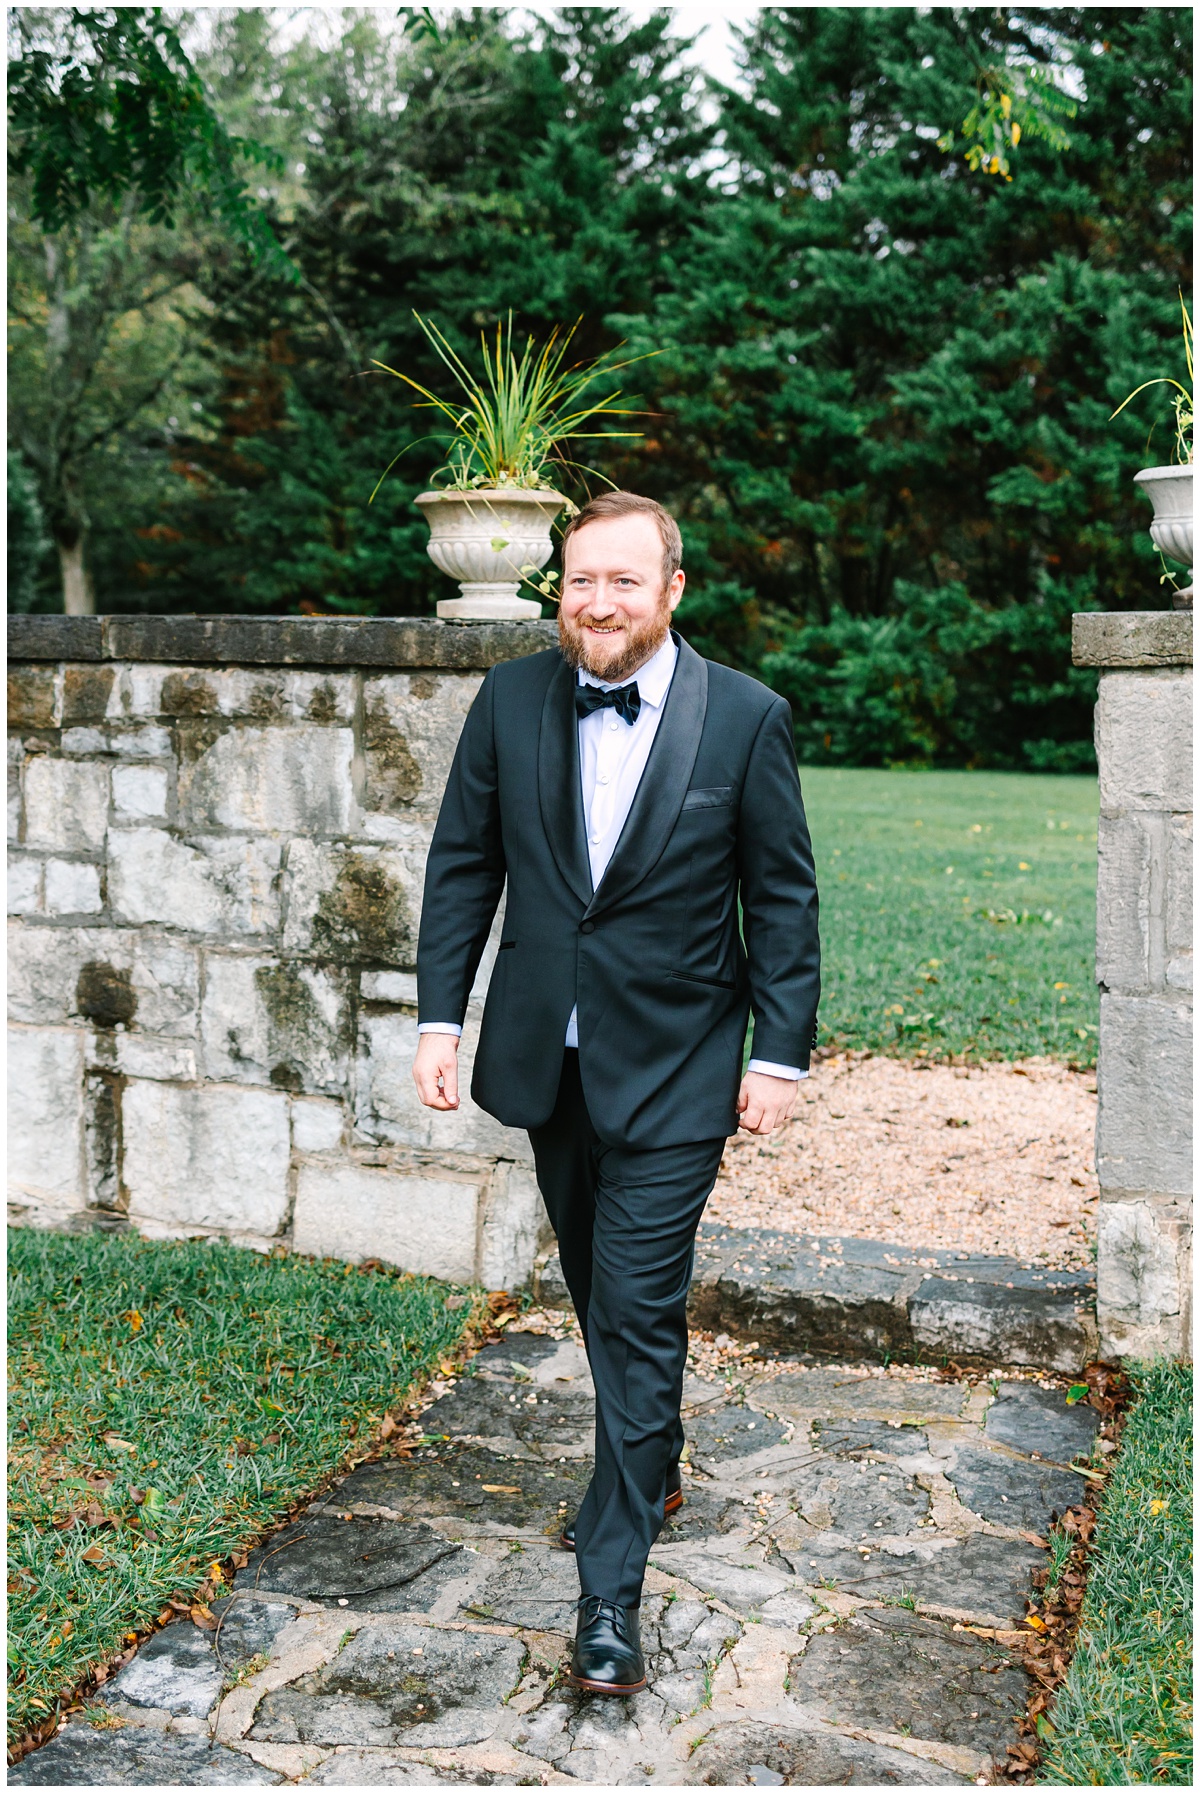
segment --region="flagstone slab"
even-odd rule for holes
[[[382,1507],[414,1519],[460,1519],[467,1532],[529,1530],[555,1535],[562,1529],[561,1507],[570,1517],[582,1500],[591,1476],[591,1461],[574,1460],[548,1468],[541,1460],[520,1457],[498,1464],[495,1455],[476,1446],[452,1446],[431,1457],[426,1452],[359,1465],[339,1487],[335,1500],[347,1509],[357,1505]]]
[[[1033,1571],[1044,1564],[1044,1552],[1032,1545],[976,1533],[962,1540],[938,1540],[903,1552],[895,1547],[874,1548],[869,1556],[819,1537],[803,1549],[788,1549],[783,1553],[798,1577],[815,1587],[830,1587],[871,1600],[913,1599],[920,1605],[963,1616],[972,1622],[1004,1628],[1021,1620]]]
[[[579,1597],[579,1581],[574,1555],[565,1549],[543,1546],[517,1547],[489,1574],[470,1598],[466,1613],[541,1632],[557,1632],[573,1636],[575,1625],[575,1607]]]
[[[256,1548],[235,1579],[235,1587],[287,1593],[326,1604],[346,1603],[370,1611],[427,1611],[435,1603],[443,1587],[469,1566],[467,1554],[428,1525],[349,1517],[343,1510],[310,1513]]]
[[[440,1435],[450,1440],[486,1440],[490,1448],[517,1455],[548,1458],[592,1448],[594,1433],[594,1397],[590,1382],[566,1368],[562,1378],[549,1372],[553,1360],[563,1361],[559,1342],[542,1337],[515,1334],[500,1346],[488,1346],[473,1359],[472,1372],[424,1411],[423,1422],[427,1435]]]
[[[1000,1762],[1015,1735],[1012,1719],[1025,1709],[1028,1687],[1026,1676],[996,1645],[898,1608],[857,1612],[852,1621],[817,1634],[790,1666],[789,1683],[792,1698],[825,1721],[987,1751]]]
[[[651,1552],[650,1561],[656,1567],[687,1582],[700,1593],[714,1595],[742,1615],[759,1614],[766,1601],[793,1585],[791,1577],[776,1569],[749,1562],[730,1561],[716,1553],[694,1545],[656,1545]]]
[[[1044,1535],[1054,1516],[1081,1502],[1087,1487],[1086,1479],[1043,1462],[1026,1461],[980,1447],[958,1447],[953,1465],[945,1470],[964,1507],[988,1521]]]
[[[332,1754],[305,1777],[305,1784],[340,1786],[418,1786],[465,1785],[489,1786],[499,1784],[512,1784],[509,1776],[471,1768],[457,1769],[401,1758],[386,1750],[346,1749]]]
[[[71,1725],[8,1772],[9,1785],[84,1786],[131,1785],[228,1785],[281,1784],[284,1777],[223,1746],[212,1744],[207,1737],[174,1735],[163,1731],[130,1727],[117,1731],[98,1731],[85,1722]]]
[[[826,1731],[800,1729],[748,1721],[713,1727],[691,1754],[682,1785],[732,1786],[763,1785],[823,1786],[828,1785],[971,1785],[971,1777],[957,1774],[934,1763],[871,1742]]]
[[[771,1410],[781,1417],[795,1420],[870,1419],[916,1425],[928,1420],[959,1419],[969,1391],[966,1382],[903,1381],[844,1369],[815,1367],[785,1371],[769,1383]]]
[[[264,1697],[249,1736],[256,1740],[281,1743],[432,1746],[445,1747],[481,1742],[494,1733],[498,1708],[519,1682],[525,1647],[515,1639],[477,1631],[446,1631],[396,1620],[362,1626],[326,1667]]]
[[[1029,1382],[1003,1382],[985,1418],[984,1430],[986,1437],[1022,1452],[1065,1463],[1090,1455],[1100,1424],[1100,1416],[1087,1402],[1068,1406],[1064,1389],[1046,1389]]]

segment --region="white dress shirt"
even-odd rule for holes
[[[644,772],[673,676],[679,649],[671,635],[631,679],[607,683],[581,671],[577,674],[579,684],[590,684],[607,691],[636,680],[641,702],[636,720],[631,725],[611,709],[599,709],[577,720],[582,797],[593,891],[598,888],[614,852]],[[809,1074],[797,1068],[751,1059],[748,1069],[795,1081]],[[565,1045],[571,1049],[579,1046],[577,1010],[573,1009],[566,1028]],[[418,1031],[460,1034],[462,1028],[453,1024],[421,1023]]]

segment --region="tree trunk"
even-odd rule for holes
[[[91,576],[84,562],[84,538],[82,534],[70,545],[59,540],[58,548],[62,578],[64,613],[68,615],[91,615],[95,613],[94,593]]]

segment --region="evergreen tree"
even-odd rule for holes
[[[748,96],[724,95],[728,142],[739,169],[738,194],[693,236],[675,287],[645,320],[624,320],[636,342],[672,346],[647,372],[664,417],[655,491],[682,511],[695,583],[681,616],[710,651],[764,671],[796,704],[807,751],[845,757],[924,758],[1016,765],[1078,762],[1087,756],[1092,679],[1069,668],[1071,610],[1162,603],[1144,501],[1129,482],[1146,455],[1135,421],[1108,415],[1134,385],[1178,360],[1178,287],[1187,281],[1188,65],[1184,13],[1170,9],[989,11],[983,41],[996,60],[1068,61],[1088,85],[1066,150],[1025,142],[1011,183],[971,168],[938,146],[974,81],[979,46],[955,12],[891,8],[767,8],[741,39]],[[861,726],[857,695],[864,681],[886,685],[902,720],[883,732]],[[919,629],[938,676],[897,676],[898,642]],[[830,682],[845,655],[866,663]],[[943,607],[919,598],[942,590]]]

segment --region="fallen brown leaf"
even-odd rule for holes
[[[514,1494],[522,1492],[518,1486],[485,1484],[481,1484],[482,1490],[489,1493],[508,1494]]]

